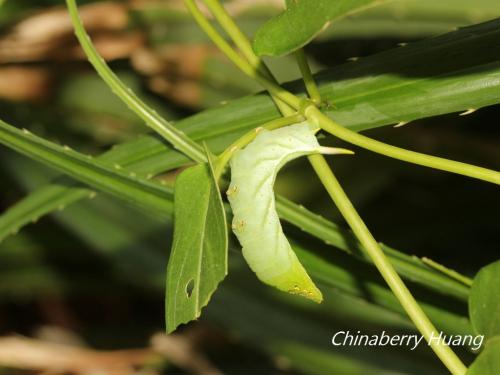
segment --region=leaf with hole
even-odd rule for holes
[[[286,0],[287,9],[284,12],[270,19],[269,21],[259,28],[255,35],[253,43],[253,49],[259,55],[267,55],[276,56],[288,53],[301,47],[307,43],[333,20],[354,12],[363,8],[383,2],[380,0]]]
[[[475,277],[472,285],[469,300],[469,311],[470,317],[473,327],[478,334],[484,335],[489,339],[500,334],[500,261],[497,261],[482,268]]]
[[[207,305],[218,284],[223,280],[227,273],[227,227],[224,209],[218,187],[210,164],[204,163],[188,168],[177,177],[174,192],[174,235],[171,253],[167,268],[166,293],[166,326],[169,333],[173,331],[181,324],[186,323],[199,317],[202,308]]]

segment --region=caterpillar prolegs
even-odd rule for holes
[[[270,131],[262,129],[253,141],[243,149],[236,151],[230,162],[231,172],[231,181],[227,194],[233,213],[232,229],[242,246],[243,255],[249,266],[261,281],[289,293],[300,295],[319,303],[323,298],[321,293],[309,276],[295,254],[283,232],[275,206],[273,187],[278,172],[288,162],[299,157],[316,153],[338,154],[351,152],[347,150],[321,147],[315,136],[315,131],[308,123],[305,122]]]

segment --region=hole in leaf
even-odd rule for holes
[[[194,279],[191,279],[186,285],[186,294],[188,298],[190,298],[192,294],[194,287]]]

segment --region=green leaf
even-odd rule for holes
[[[500,260],[483,267],[475,277],[472,284],[469,301],[469,312],[472,325],[476,332],[486,336],[486,338],[491,338],[500,334]]]
[[[267,55],[276,56],[286,54],[301,47],[306,44],[317,34],[331,21],[351,13],[365,7],[381,2],[381,0],[286,0],[287,9],[282,13],[272,18],[256,31],[253,43],[253,49],[259,55]]]
[[[41,162],[101,191],[108,193],[162,217],[168,217],[172,210],[171,197],[171,190],[160,185],[115,168],[112,168],[90,156],[83,155],[68,148],[62,147],[36,136],[25,130],[20,130],[7,124],[0,120],[0,143],[21,153],[31,158]],[[54,199],[54,189],[47,194],[47,198]],[[96,193],[88,192],[86,197],[93,197]],[[80,189],[77,197],[84,195]],[[59,195],[59,201],[67,199]]]
[[[175,330],[180,324],[188,322],[199,317],[203,307],[207,305],[218,285],[227,274],[227,259],[228,237],[225,213],[218,187],[213,174],[212,165],[204,163],[189,168],[181,173],[176,179],[174,195],[174,236],[171,255],[168,262],[166,288],[166,326],[169,333]]]
[[[41,217],[58,209],[95,194],[92,190],[85,188],[71,188],[71,194],[69,194],[67,185],[51,184],[42,187],[30,194],[13,206],[0,216],[0,242],[9,235],[15,234],[25,225],[30,222],[35,222]]]
[[[475,360],[469,368],[466,374],[469,375],[496,375],[500,373],[500,337],[496,337],[487,342],[485,349],[481,353]]]
[[[409,1],[389,1],[384,4],[336,21],[335,26],[324,31],[319,38],[323,40],[329,38],[342,39],[353,38],[367,38],[371,39],[382,38],[400,39],[419,38],[440,34],[474,22],[478,23],[496,18],[500,13],[500,2],[493,0],[478,0],[474,1],[466,0],[413,0]]]
[[[42,186],[15,204],[0,216],[0,241],[4,240],[8,235],[17,233],[23,226],[36,221],[43,216],[84,199],[93,196],[96,192],[86,187],[77,184],[74,180],[61,176],[48,185]],[[145,136],[132,142],[119,145],[108,152],[102,154],[96,158],[99,162],[103,162],[112,167],[115,172],[122,169],[131,174],[136,174],[137,178],[148,179],[152,177],[151,171],[155,170],[155,163],[161,162],[162,158],[152,162],[151,158],[164,154],[169,148],[159,139],[153,136]],[[172,191],[168,188],[163,188],[169,191],[169,196],[173,197]],[[174,211],[172,203],[170,212]],[[154,207],[149,211],[155,212]]]

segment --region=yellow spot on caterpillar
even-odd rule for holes
[[[294,285],[293,288],[288,290],[288,293],[293,294],[300,294],[300,288],[296,285]]]
[[[240,220],[237,222],[232,224],[232,230],[235,231],[242,231],[244,228],[246,224],[244,220]]]
[[[237,185],[233,185],[227,190],[226,195],[228,196],[232,196],[236,193],[237,193],[239,188],[238,187]]]
[[[309,290],[303,289],[298,286],[299,285],[294,285],[292,289],[288,290],[289,293],[295,295],[297,295],[312,299],[314,298],[312,298],[314,294]]]

